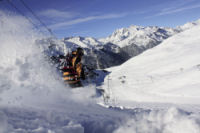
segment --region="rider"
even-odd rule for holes
[[[64,63],[64,67],[62,68],[63,76],[64,81],[72,87],[78,87],[82,86],[81,80],[79,79],[85,79],[85,76],[83,68],[82,63],[81,64],[82,57],[84,54],[84,53],[83,49],[79,47],[78,49],[77,47],[77,50],[72,52],[70,56],[69,53],[66,57],[65,55],[65,60],[66,62]]]

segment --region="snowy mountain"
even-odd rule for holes
[[[104,49],[105,53],[107,50],[112,53],[119,54],[118,55],[117,59],[120,55],[122,61],[117,62],[119,63],[110,64],[108,62],[109,61],[101,60],[98,62],[101,64],[109,64],[105,66],[101,65],[100,69],[101,68],[104,68],[117,65],[130,58],[138,55],[144,51],[153,47],[161,43],[161,42],[169,37],[174,35],[178,33],[191,28],[196,25],[200,24],[200,20],[196,20],[198,21],[186,23],[185,25],[174,28],[163,27],[151,26],[146,27],[138,26],[133,25],[127,28],[122,28],[115,31],[109,37],[98,39],[93,38],[89,37],[72,37],[64,38],[63,40],[66,45],[68,45],[72,44],[76,47],[82,47],[86,49],[94,49],[97,51]],[[112,58],[111,60],[116,60],[116,58]],[[110,46],[112,43],[112,47]]]
[[[85,60],[88,65],[89,62],[91,67],[92,66],[95,68],[107,68],[113,66],[119,65],[123,63],[131,57],[135,56],[150,48],[151,48],[157,45],[165,39],[177,33],[178,33],[178,31],[174,29],[170,28],[148,27],[135,26],[131,26],[128,28],[124,28],[117,30],[110,36],[104,39],[97,39],[89,37],[71,37],[65,38],[62,40],[66,45],[69,48],[73,49],[78,47],[82,47],[85,49],[86,57],[85,55]]]
[[[135,56],[150,48],[151,48],[157,45],[167,38],[179,32],[178,30],[172,28],[168,28],[152,26],[145,27],[139,26],[135,26],[133,25],[127,28],[122,28],[117,30],[110,36],[104,39],[101,39],[99,40],[105,43],[106,43],[110,42],[117,45],[118,46],[123,50],[131,57]]]
[[[147,45],[151,45],[151,43],[155,44],[162,41],[170,36],[171,36],[178,32],[175,29],[171,28],[167,28],[152,26],[145,27],[139,26],[135,26],[133,25],[127,28],[122,28],[117,30],[110,36],[104,39],[100,39],[103,43],[111,42],[118,45],[118,46],[122,47],[126,47],[126,46],[134,44],[138,46],[142,46],[146,47]]]
[[[119,106],[132,106],[134,102],[138,102],[138,104],[147,102],[158,103],[186,104],[195,104],[199,105],[200,98],[199,96],[200,92],[199,88],[200,88],[200,50],[200,23],[192,28],[177,34],[163,41],[160,45],[153,48],[142,53],[142,54],[132,58],[120,66],[107,69],[110,73],[104,80],[104,83],[102,87],[105,91],[105,95],[109,96],[111,101],[115,100],[115,104]]]
[[[63,39],[59,42],[54,43],[60,46],[59,50],[57,51],[61,51],[60,49],[65,49],[63,50],[62,50],[64,54],[66,54],[71,51],[77,49],[75,48],[80,47],[84,48],[85,53],[84,62],[86,64],[93,68],[100,68],[102,69],[107,68],[113,66],[119,65],[123,63],[132,57],[136,56],[140,54],[144,51],[154,47],[161,43],[164,40],[178,33],[191,28],[196,25],[200,23],[199,19],[198,21],[186,24],[173,29],[174,28],[170,28],[153,26],[144,27],[140,26],[135,26],[133,25],[127,28],[123,28],[119,29],[112,33],[113,34],[106,38],[97,39],[90,37],[79,37],[81,36],[73,37],[68,37]]]

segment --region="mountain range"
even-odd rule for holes
[[[89,66],[95,69],[97,68],[100,69],[108,68],[108,67],[120,65],[129,59],[140,54],[145,51],[158,45],[164,40],[176,34],[191,28],[200,23],[200,20],[196,20],[198,21],[186,23],[185,25],[174,28],[165,27],[151,26],[144,27],[142,26],[137,26],[133,25],[127,28],[122,28],[115,31],[109,36],[105,38],[95,39],[97,38],[89,37],[82,37],[78,36],[74,37],[67,37],[53,43],[57,47],[53,50],[55,51],[64,51],[61,53],[65,54],[76,49],[77,47],[81,47],[84,49],[85,53],[84,60],[83,62]]]

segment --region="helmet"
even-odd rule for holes
[[[79,47],[78,49],[77,47],[77,55],[79,56],[83,56],[84,54],[84,53],[83,49]]]

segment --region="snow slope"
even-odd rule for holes
[[[125,105],[124,103],[138,102],[157,103],[189,104],[200,104],[200,64],[200,35],[200,25],[197,25],[192,28],[173,36],[166,40],[158,46],[152,49],[146,51],[142,54],[134,58],[132,58],[120,66],[108,69],[112,73],[106,77],[104,85],[102,86],[110,97],[115,100],[117,104],[121,105]],[[108,78],[110,79],[108,83]]]

